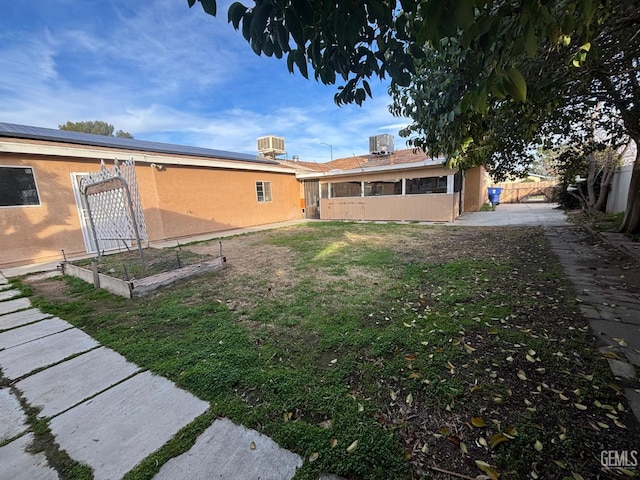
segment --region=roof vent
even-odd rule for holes
[[[369,137],[369,150],[371,154],[388,155],[394,151],[394,146],[393,135],[387,134],[378,135]]]
[[[278,155],[286,154],[284,142],[284,138],[273,136],[265,136],[257,139],[258,152],[262,156],[270,158],[274,158]]]

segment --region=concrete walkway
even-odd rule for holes
[[[0,369],[5,386],[0,388],[0,479],[23,480],[52,480],[60,478],[43,453],[32,454],[29,449],[34,439],[23,406],[40,407],[38,417],[46,420],[58,446],[74,460],[91,467],[95,479],[114,480],[119,479],[167,442],[181,429],[209,409],[209,405],[164,378],[142,370],[117,353],[100,345],[88,335],[61,319],[49,316],[32,307],[27,298],[15,298],[20,294],[0,273]],[[157,475],[158,479],[237,479],[290,480],[303,461],[299,456],[281,448],[268,437],[224,419],[217,419],[199,438],[191,450],[167,462]]]

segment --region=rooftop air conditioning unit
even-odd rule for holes
[[[260,155],[267,157],[275,158],[275,156],[285,154],[286,152],[285,148],[284,139],[279,137],[273,136],[265,136],[257,139],[258,151]]]
[[[369,137],[369,145],[371,154],[391,154],[394,150],[394,146],[393,135],[387,134],[378,135]]]

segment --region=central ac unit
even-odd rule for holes
[[[278,155],[281,155],[286,153],[284,141],[284,138],[273,136],[265,136],[257,139],[258,151],[261,155],[270,157],[274,157]]]
[[[394,150],[394,146],[393,135],[387,134],[378,135],[369,137],[369,142],[370,150],[369,150],[371,154],[391,154]]]

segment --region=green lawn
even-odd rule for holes
[[[349,478],[383,479],[450,478],[443,470],[473,477],[482,474],[514,479],[597,478],[601,449],[637,450],[638,428],[574,302],[572,291],[539,228],[476,229],[411,225],[326,222],[233,237],[223,241],[229,266],[222,272],[198,276],[143,299],[125,300],[68,277],[31,283],[34,304],[73,323],[134,362],[170,379],[212,405],[212,412],[184,430],[177,439],[134,472],[129,478],[150,478],[166,459],[185,450],[216,416],[225,416],[268,435],[306,460],[296,479],[316,479],[319,472],[330,472]],[[199,254],[219,249],[216,242],[181,247]]]

